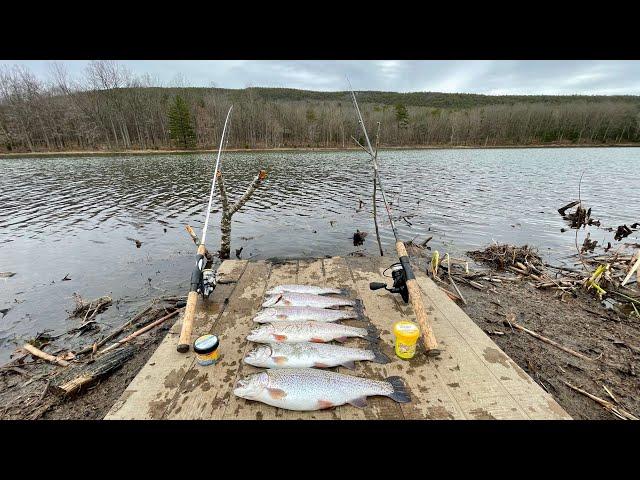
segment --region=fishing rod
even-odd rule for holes
[[[206,256],[207,251],[205,244],[208,226],[221,156],[223,146],[228,123],[233,106],[231,106],[227,114],[225,121],[217,155],[213,178],[202,235],[198,247],[196,257],[196,264],[192,272],[191,279],[191,284],[182,321],[182,326],[178,344],[177,351],[183,353],[188,352],[191,344],[191,335],[198,294],[202,294],[203,298],[207,298],[215,288],[216,284],[216,277],[215,272],[211,269],[205,269],[207,261]]]
[[[392,293],[399,293],[405,303],[411,303],[414,312],[421,331],[423,343],[428,356],[436,356],[440,353],[437,342],[431,327],[423,300],[420,288],[415,278],[404,242],[400,239],[382,183],[378,168],[377,151],[373,150],[351,83],[347,77],[358,120],[364,134],[366,145],[365,149],[372,158],[376,180],[380,189],[383,202],[388,215],[394,237],[396,250],[399,258],[399,263],[391,265],[393,282],[393,288],[388,288],[386,283],[376,282],[370,282],[370,289],[375,290],[383,288]]]

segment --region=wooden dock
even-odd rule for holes
[[[216,366],[199,367],[192,352],[181,354],[175,351],[182,322],[178,320],[154,353],[104,419],[571,419],[569,415],[492,341],[448,296],[423,274],[417,276],[442,354],[438,359],[427,358],[421,351],[411,360],[403,361],[393,354],[392,324],[402,318],[412,319],[411,307],[403,303],[400,297],[382,290],[370,291],[367,284],[372,281],[381,281],[381,272],[395,260],[389,257],[379,258],[334,257],[314,260],[294,260],[281,262],[226,260],[219,269],[220,282],[208,302],[199,301],[193,336],[215,332],[220,338],[220,361]],[[338,372],[381,379],[394,374],[403,377],[411,393],[412,403],[399,404],[386,397],[370,397],[368,407],[361,409],[347,405],[328,410],[309,412],[287,411],[236,397],[232,392],[236,379],[259,370],[242,362],[245,353],[254,346],[244,338],[255,325],[252,318],[260,308],[265,291],[272,286],[289,283],[321,285],[350,289],[353,297],[363,300],[366,315],[381,332],[381,348],[393,361],[385,365],[359,361],[354,372],[339,366]],[[365,340],[350,339],[346,345],[365,346]],[[355,320],[347,323],[361,327],[363,322]]]

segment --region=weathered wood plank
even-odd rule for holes
[[[451,327],[443,333],[449,354],[465,360],[457,373],[469,377],[477,376],[477,381],[468,387],[470,397],[486,411],[486,415],[480,411],[480,415],[491,416],[498,418],[524,418],[544,418],[567,419],[571,418],[557,403],[554,399],[537,384],[482,331],[455,302],[451,301],[445,293],[435,285],[433,281],[423,274],[417,274],[417,280],[425,295],[425,301],[434,316],[443,316]]]
[[[355,258],[348,258],[347,263],[351,270],[358,293],[358,297],[363,300],[367,315],[380,331],[382,351],[393,361],[385,365],[367,364],[365,370],[376,376],[385,377],[396,375],[402,377],[410,391],[412,402],[399,406],[402,413],[399,418],[424,419],[465,419],[464,414],[449,392],[437,369],[434,368],[434,360],[423,355],[408,361],[398,358],[394,352],[394,336],[392,332],[394,322],[407,317],[404,313],[399,311],[392,294],[383,290],[371,291],[368,286],[371,281],[383,281],[382,270],[389,265],[389,259]],[[390,399],[380,399],[387,404],[386,411],[390,413],[396,404]],[[379,267],[382,262],[385,267]]]
[[[179,386],[193,362],[193,352],[187,354],[177,353],[176,348],[182,325],[181,317],[172,327],[146,364],[125,390],[120,398],[110,410],[104,419],[159,419],[163,417],[166,410],[177,394]],[[200,298],[197,305],[193,331],[193,335],[200,335],[207,332],[215,318],[224,310],[226,300],[233,292],[235,284],[218,285],[206,303]],[[247,261],[230,261],[229,271],[233,271],[239,277],[247,266]]]
[[[226,407],[229,402],[243,356],[247,336],[253,325],[252,318],[262,302],[270,265],[265,262],[250,262],[239,280],[227,307],[207,333],[218,334],[220,341],[219,352],[220,358],[217,364],[209,366],[200,366],[195,360],[179,386],[179,395],[166,411],[165,419],[221,419]]]
[[[279,418],[282,414],[282,410],[263,404],[259,402],[251,401],[237,397],[230,391],[229,401],[227,406],[223,415],[223,419],[251,419],[249,420],[274,419]],[[266,283],[265,291],[280,284],[297,283],[298,261],[294,260],[272,265],[269,276],[265,279]],[[263,370],[246,364],[242,360],[238,366],[235,380],[242,377],[258,372]],[[253,348],[256,344],[249,342],[245,338],[242,347],[242,359],[250,349]],[[257,326],[251,319],[251,324],[250,329]]]

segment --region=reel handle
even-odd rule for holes
[[[387,287],[386,283],[376,282],[371,282],[369,285],[370,290],[376,290],[380,289],[385,288]]]

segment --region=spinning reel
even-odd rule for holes
[[[383,288],[392,293],[399,293],[405,303],[409,303],[409,294],[406,283],[407,278],[405,270],[401,262],[397,262],[389,267],[384,271],[391,269],[391,277],[393,280],[393,288],[388,288],[386,283],[378,282],[371,282],[369,285],[370,290],[377,290]]]
[[[207,260],[204,255],[197,255],[197,262],[196,266],[192,272],[191,281],[191,291],[195,291],[202,295],[203,299],[207,299],[216,287],[216,272],[212,269],[203,267],[206,265]]]

